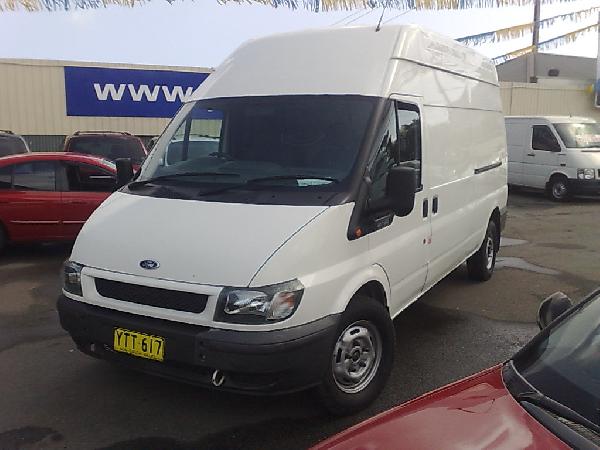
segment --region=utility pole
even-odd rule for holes
[[[540,16],[540,12],[541,0],[535,0],[534,9],[533,37],[532,44],[534,47],[533,52],[537,52],[537,47],[539,43]]]
[[[595,86],[594,84],[595,107],[600,108],[600,25],[598,28],[598,43],[597,64],[597,68]],[[599,11],[598,22],[600,24],[600,13]]]
[[[540,22],[540,18],[541,0],[535,0],[534,7],[533,34],[532,42],[533,50],[530,54],[530,60],[529,81],[533,83],[537,83],[536,68],[536,55],[538,51],[539,37]]]

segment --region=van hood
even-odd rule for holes
[[[70,259],[87,266],[121,273],[186,282],[223,286],[247,286],[264,262],[290,237],[328,207],[321,206],[254,205],[154,198],[117,192],[101,205],[86,222],[77,239]],[[142,269],[139,263],[144,260],[153,260],[159,262],[159,267],[153,270]]]

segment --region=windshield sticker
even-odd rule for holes
[[[600,134],[581,134],[575,136],[576,144],[581,147],[600,146]]]
[[[309,178],[305,179],[298,179],[297,183],[299,187],[312,186],[318,186],[322,185],[331,184],[331,181],[327,180],[319,179],[312,179]]]

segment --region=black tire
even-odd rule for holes
[[[494,221],[490,220],[488,224],[484,239],[478,251],[467,260],[468,275],[470,279],[477,281],[486,281],[490,279],[493,273],[500,240],[496,224]]]
[[[336,337],[331,349],[331,355],[321,384],[318,389],[319,396],[326,409],[332,414],[340,416],[353,414],[365,408],[376,399],[387,382],[393,365],[395,338],[393,323],[386,308],[374,299],[361,295],[356,295],[351,301],[341,318]],[[339,373],[343,372],[341,363],[336,365],[336,361],[348,361],[351,368],[345,370],[363,381],[356,380],[356,385],[351,384],[354,380],[345,377]],[[342,350],[342,336],[351,337],[354,333],[358,337],[346,345],[347,350]],[[369,363],[369,356],[373,357],[375,362]],[[365,350],[370,346],[372,351]],[[352,368],[357,368],[353,373]],[[338,371],[333,370],[337,367]]]
[[[571,193],[568,180],[565,176],[554,176],[548,184],[547,191],[548,196],[554,201],[558,202],[562,202],[566,201],[571,197]]]
[[[0,223],[0,253],[2,252],[8,242],[8,238],[5,231],[3,226],[1,222]]]

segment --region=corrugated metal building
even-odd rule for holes
[[[589,117],[600,121],[600,109],[595,107],[594,87],[596,76],[596,59],[583,57],[540,53],[530,53],[511,60],[497,66],[498,77],[501,85],[501,91],[504,114],[509,115],[568,115]]]
[[[0,59],[0,130],[10,130],[24,136],[33,151],[48,150],[60,150],[66,136],[77,131],[94,131],[99,130],[126,131],[148,140],[162,131],[185,97],[211,72],[211,68],[92,63],[83,62],[12,59]]]
[[[498,76],[500,81],[526,83],[530,82],[532,78],[537,81],[552,80],[563,80],[578,81],[589,84],[595,82],[596,72],[596,59],[576,56],[550,54],[544,53],[529,53],[497,65]]]

